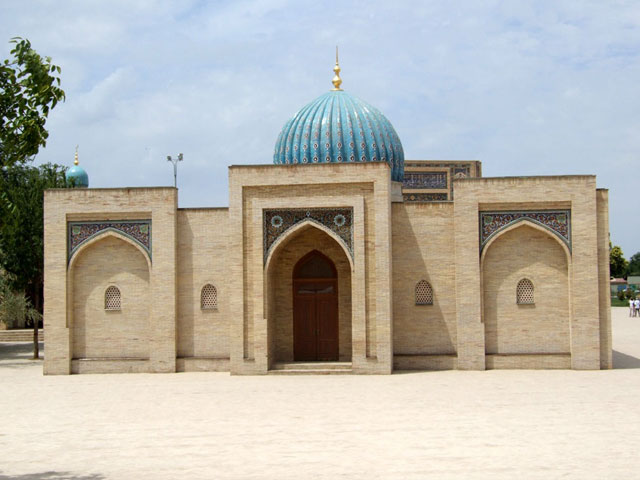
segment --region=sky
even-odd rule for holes
[[[0,58],[9,58],[12,36],[28,37],[35,49],[61,67],[66,100],[51,112],[47,125],[51,137],[34,162],[72,165],[75,148],[79,144],[80,163],[89,174],[91,187],[155,186],[173,184],[173,168],[165,157],[185,154],[178,168],[179,207],[228,206],[228,166],[234,164],[271,164],[279,130],[299,109],[331,88],[336,44],[339,48],[344,90],[379,108],[394,126],[402,142],[406,159],[481,160],[484,176],[596,174],[598,188],[609,188],[611,241],[622,248],[627,258],[640,250],[640,1],[492,1],[454,0],[442,1],[304,1],[300,0],[240,1],[86,1],[4,1],[0,5]]]

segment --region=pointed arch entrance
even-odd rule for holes
[[[306,224],[291,232],[274,248],[266,262],[264,292],[270,365],[300,361],[322,361],[317,359],[332,358],[324,361],[352,362],[352,266],[348,253],[341,244],[321,227],[313,224]],[[320,334],[320,345],[318,351],[317,326],[313,329],[313,318],[307,323],[302,323],[303,313],[298,313],[294,321],[294,308],[298,306],[298,301],[315,315],[318,309],[332,308],[335,312],[335,319],[331,325],[322,325],[324,332]],[[304,354],[298,355],[299,349],[293,346],[301,341],[317,345]],[[305,340],[298,335],[300,326],[307,327],[310,338]],[[329,326],[337,329],[337,342],[334,333],[325,335]],[[333,286],[333,294],[326,288]],[[329,297],[334,304],[328,303]],[[314,304],[311,299],[313,294]]]
[[[339,323],[338,300],[338,277],[335,265],[329,258],[318,251],[313,250],[300,259],[296,264],[293,270],[292,282],[293,288],[293,309],[294,361],[337,361],[339,357]]]

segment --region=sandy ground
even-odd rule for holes
[[[640,478],[640,318],[628,319],[626,308],[614,308],[614,371],[546,371],[426,372],[377,377],[363,376],[293,376],[237,377],[216,373],[146,374],[43,377],[41,362],[29,360],[29,344],[0,344],[0,479],[209,479],[455,479],[627,479]]]

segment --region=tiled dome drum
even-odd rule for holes
[[[404,153],[399,137],[391,124],[379,110],[341,90],[333,90],[319,97],[304,107],[290,120],[284,126],[277,140],[274,155],[274,164],[386,162],[391,166],[392,181],[402,181],[404,168]]]

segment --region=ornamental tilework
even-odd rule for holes
[[[311,209],[285,209],[263,210],[263,244],[264,260],[265,263],[271,248],[278,238],[294,226],[304,221],[310,221],[324,226],[336,234],[344,244],[353,257],[353,208],[313,208]]]
[[[462,162],[458,163],[429,163],[427,167],[444,168],[448,169],[452,180],[457,179],[471,177],[471,164],[468,162]],[[449,199],[443,199],[452,201],[454,197],[453,186],[453,180],[448,186],[449,194]],[[426,164],[406,162],[405,167],[424,167]],[[433,201],[431,200],[417,200],[420,201]],[[412,188],[422,188],[420,187],[409,187]],[[403,183],[403,187],[407,188]],[[416,173],[414,172],[406,172],[409,173]]]
[[[403,200],[409,202],[423,202],[444,201],[448,200],[448,193],[403,193]]]
[[[527,211],[505,212],[480,212],[480,228],[481,250],[484,248],[488,241],[500,231],[509,226],[521,220],[526,219],[531,221],[546,228],[562,239],[567,246],[571,249],[571,210],[563,210],[559,211]]]
[[[73,256],[81,245],[103,232],[109,230],[115,231],[129,238],[141,246],[147,253],[151,260],[151,220],[129,220],[125,221],[85,222],[68,222],[68,262]]]
[[[406,172],[405,170],[403,182],[403,188],[408,189],[447,189],[447,176],[446,172]]]

